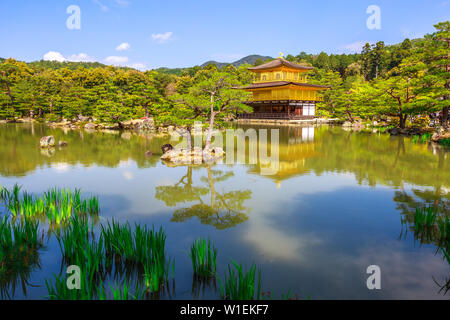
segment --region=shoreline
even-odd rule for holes
[[[387,124],[379,124],[375,121],[374,123],[370,124],[359,122],[350,123],[342,119],[330,118],[317,118],[305,120],[288,120],[266,119],[236,119],[227,122],[246,125],[295,126],[301,127],[306,126],[317,126],[324,125],[341,126],[344,130],[353,131],[370,134],[373,133],[385,133],[394,136],[421,136],[427,134],[431,134],[430,142],[443,146],[440,141],[450,139],[450,131],[441,127],[427,127],[423,128],[415,127],[410,127],[402,129],[397,127],[391,127]],[[13,120],[0,120],[0,124],[16,124],[37,123],[42,124],[51,128],[62,128],[74,130],[82,130],[104,132],[137,132],[168,133],[178,128],[171,126],[156,126],[152,118],[131,119],[120,123],[96,123],[92,121],[73,121],[51,122],[42,122],[29,118],[20,118]]]

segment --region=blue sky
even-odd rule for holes
[[[295,55],[302,51],[310,53],[348,53],[358,51],[363,43],[383,40],[387,44],[402,42],[405,37],[414,38],[434,31],[433,25],[450,18],[450,0],[369,0],[327,0],[315,1],[294,0],[274,1],[232,0],[222,1],[186,0],[182,1],[172,0],[42,0],[38,1],[22,0],[0,0],[0,26],[2,33],[0,44],[0,57],[31,61],[46,59],[98,61],[106,64],[127,65],[143,69],[162,67],[184,67],[196,65],[211,60],[230,62],[250,54],[258,54],[276,57],[281,52]],[[381,29],[369,29],[365,24],[370,15],[365,12],[370,4],[380,7]],[[80,29],[71,30],[67,28],[66,22],[70,15],[66,11],[71,4],[80,7]]]

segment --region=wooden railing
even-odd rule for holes
[[[238,119],[267,119],[296,120],[300,120],[313,119],[316,117],[314,116],[299,115],[284,113],[250,113],[246,114],[240,114],[238,115]]]

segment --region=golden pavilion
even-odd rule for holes
[[[309,84],[307,82],[307,72],[311,71],[313,67],[304,66],[290,62],[282,58],[280,53],[280,57],[270,62],[257,66],[248,69],[254,74],[252,85],[242,88],[252,93],[251,101],[244,102],[253,108],[253,113],[239,115],[239,118],[248,119],[282,119],[291,120],[314,119],[316,114],[315,109],[316,102],[323,101],[321,97],[317,95],[318,91],[329,88],[328,86]]]

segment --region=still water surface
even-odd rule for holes
[[[101,207],[101,222],[112,217],[122,222],[128,221],[163,227],[167,234],[167,254],[175,259],[175,287],[170,297],[176,299],[219,298],[220,293],[212,287],[200,291],[193,284],[191,263],[187,253],[193,240],[205,236],[211,238],[218,250],[218,270],[220,277],[231,259],[247,265],[255,263],[262,269],[263,289],[272,292],[278,299],[290,289],[302,298],[309,296],[313,299],[447,299],[435,281],[442,284],[450,278],[450,267],[432,241],[425,243],[415,240],[411,230],[406,233],[402,221],[412,221],[416,207],[431,204],[440,207],[443,214],[449,214],[450,198],[450,152],[427,145],[412,143],[411,138],[350,132],[338,127],[280,127],[279,170],[271,175],[261,174],[261,164],[238,163],[191,167],[186,166],[170,167],[160,161],[160,145],[170,142],[168,137],[125,133],[95,133],[50,128],[38,125],[0,125],[0,185],[11,187],[17,182],[25,190],[38,194],[52,187],[80,188],[86,194],[99,196]],[[60,248],[52,237],[45,248],[39,252],[40,263],[29,276],[24,289],[19,281],[15,289],[3,279],[2,288],[9,288],[8,294],[14,299],[40,299],[46,295],[45,279],[61,271]],[[381,290],[368,290],[366,267],[377,264],[381,269]],[[69,146],[49,151],[39,149],[39,137],[52,134],[57,141],[66,140]],[[145,151],[150,151],[154,154],[148,157]]]

